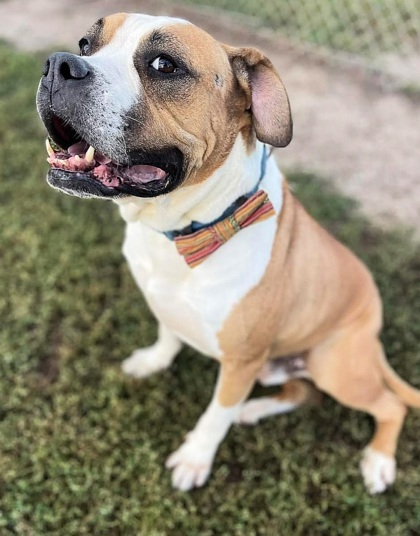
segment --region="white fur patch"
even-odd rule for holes
[[[173,241],[143,224],[143,204],[133,199],[132,203],[121,203],[121,211],[124,217],[132,204],[130,216],[139,220],[127,223],[125,240],[123,250],[135,279],[157,319],[179,338],[202,353],[217,358],[221,355],[217,336],[232,309],[261,279],[271,258],[271,252],[277,227],[277,218],[273,217],[243,229],[198,266],[192,269],[179,254]],[[165,196],[164,209],[150,209],[150,216],[146,220],[154,226],[166,227],[170,221],[176,228],[182,227],[181,221],[206,221],[203,214],[210,218],[220,215],[230,203],[258,182],[262,145],[248,158],[241,139],[238,138],[233,161],[229,159],[213,177],[201,185],[181,189]],[[282,208],[282,178],[272,158],[267,162],[267,172],[260,186],[268,193],[277,214]],[[133,206],[139,206],[137,217]],[[212,181],[212,190],[206,184]],[[226,190],[228,195],[223,195],[224,184]],[[203,205],[201,210],[196,209],[199,204]]]
[[[154,30],[161,28],[168,24],[191,24],[184,20],[168,17],[130,14],[116,32],[111,42],[106,45],[90,56],[83,56],[84,61],[94,68],[96,75],[95,91],[90,95],[89,105],[86,111],[94,117],[100,118],[96,127],[99,135],[102,131],[103,150],[107,155],[107,139],[109,144],[108,152],[115,154],[116,149],[122,156],[126,153],[123,139],[121,135],[127,112],[139,101],[142,91],[139,75],[134,65],[133,59],[136,51],[141,41]]]
[[[183,343],[160,323],[158,339],[155,344],[149,347],[136,350],[131,356],[123,361],[122,366],[122,370],[128,375],[138,378],[144,378],[152,374],[165,369],[169,367],[176,356],[181,349]]]
[[[293,378],[304,378],[308,379],[311,377],[305,368],[305,362],[303,358],[297,357],[293,359],[295,368],[289,371],[286,364],[283,366],[280,359],[275,361],[267,361],[263,366],[257,378],[260,384],[266,386],[281,385]],[[302,366],[301,370],[295,367],[297,366]]]
[[[261,419],[278,414],[290,412],[291,411],[298,407],[298,404],[288,401],[277,400],[272,397],[262,397],[260,398],[250,400],[244,403],[237,418],[236,422],[241,424],[252,425],[257,423]]]
[[[364,451],[362,460],[360,466],[365,485],[370,494],[375,494],[384,492],[395,480],[396,474],[396,462],[394,457],[388,456],[369,447],[367,447]]]
[[[282,367],[273,367],[270,362],[265,362],[257,378],[259,383],[264,386],[281,385],[287,382],[290,378],[290,374]]]
[[[206,481],[210,473],[214,457],[220,443],[224,438],[230,426],[234,421],[240,408],[240,404],[227,408],[220,405],[214,397],[209,406],[198,422],[194,430],[189,433],[184,443],[168,459],[166,463],[166,468],[173,469],[172,478],[172,484],[176,488],[183,491],[187,491],[195,487],[201,487]]]

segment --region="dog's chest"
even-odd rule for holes
[[[232,309],[261,279],[270,260],[272,247],[276,230],[276,218],[274,217],[242,230],[195,268],[190,268],[181,255],[177,252],[175,244],[162,234],[154,231],[140,223],[131,223],[127,225],[123,251],[136,282],[141,289],[150,307],[157,319],[161,322],[182,340],[202,353],[216,358],[220,357],[221,353],[217,336]]]

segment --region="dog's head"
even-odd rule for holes
[[[84,197],[119,197],[128,195],[152,197],[167,193],[178,187],[203,181],[224,162],[238,136],[243,136],[246,147],[251,151],[256,139],[275,146],[286,146],[292,138],[292,124],[287,94],[279,77],[269,60],[258,49],[226,47],[200,29],[183,20],[134,14],[116,14],[97,21],[79,42],[80,56],[67,53],[54,53],[47,60],[37,95],[38,110],[48,132],[51,143],[47,141],[51,168],[47,178],[51,185],[67,193]]]

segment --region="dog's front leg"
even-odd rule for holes
[[[251,362],[245,362],[240,359],[226,359],[221,362],[217,384],[210,404],[199,420],[193,431],[189,433],[181,447],[170,456],[166,463],[167,468],[173,469],[172,478],[172,483],[175,488],[185,491],[202,486],[206,481],[210,473],[214,457],[221,442],[224,438],[231,425],[236,419],[242,403],[249,394],[254,384],[259,371],[265,359],[258,359]]]
[[[182,342],[164,325],[159,322],[158,331],[158,340],[151,346],[135,350],[132,355],[123,361],[122,366],[123,371],[128,375],[138,378],[143,378],[169,367],[176,356],[182,348]]]

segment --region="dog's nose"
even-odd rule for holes
[[[43,75],[50,84],[59,85],[66,81],[73,80],[84,80],[89,76],[90,72],[88,63],[82,58],[73,54],[67,53],[59,52],[51,55],[44,66]]]

